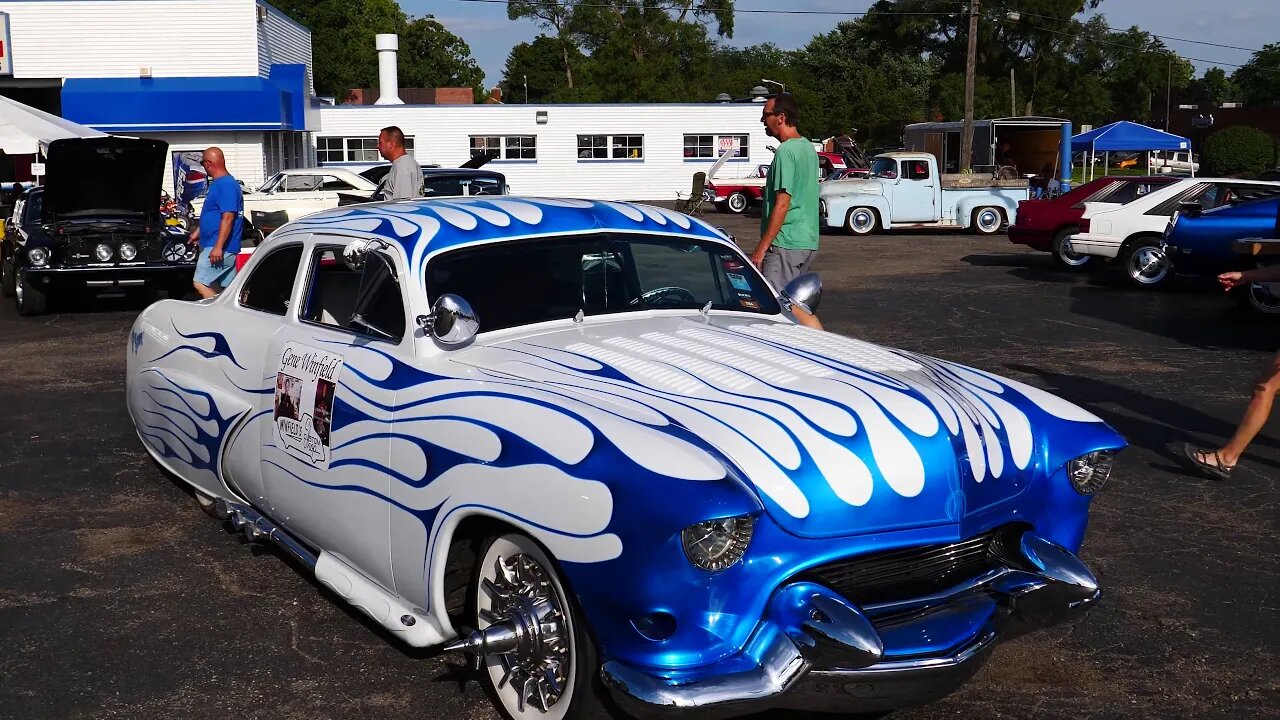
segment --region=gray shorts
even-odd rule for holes
[[[806,250],[779,248],[771,245],[767,251],[762,263],[762,274],[773,286],[776,291],[781,292],[787,283],[796,277],[807,272],[816,254],[817,250]]]

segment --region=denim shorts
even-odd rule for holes
[[[201,251],[195,265],[194,281],[208,287],[218,286],[225,289],[237,275],[236,263],[236,254],[225,252],[220,265],[213,265],[209,257],[213,247],[204,247]]]

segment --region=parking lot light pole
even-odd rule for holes
[[[974,95],[978,17],[978,13],[980,5],[979,0],[971,0],[969,19],[968,42],[966,62],[965,85],[964,114],[960,153],[960,172],[970,171],[972,167],[973,126],[974,118]]]
[[[761,82],[773,85],[777,85],[780,89],[782,93],[786,92],[784,84],[779,82],[774,81],[762,78]]]

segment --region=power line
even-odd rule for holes
[[[1159,35],[1147,32],[1147,34],[1155,38],[1196,44],[1228,49],[1246,51],[1256,53],[1263,51],[1260,49],[1229,45],[1163,35]],[[1009,11],[1024,17],[1029,17],[1049,20],[1060,21],[1062,18],[1025,12],[1018,10]],[[1103,19],[1103,26],[1110,32],[1119,32],[1107,24],[1104,17],[1100,15],[1096,17]]]
[[[881,12],[863,11],[859,12],[847,11],[758,9],[746,9],[734,8],[731,12],[735,14],[803,15],[855,17],[861,17],[869,15],[884,16],[931,16],[936,17],[958,15],[961,11],[951,12]],[[614,9],[619,6],[612,4],[572,3],[560,2],[553,0],[534,0],[531,4],[547,7],[582,7],[608,9]],[[450,0],[456,2],[494,4],[508,4],[508,0]],[[674,7],[662,9],[677,9]]]

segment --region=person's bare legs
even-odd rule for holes
[[[1247,447],[1261,429],[1269,417],[1275,396],[1280,387],[1280,353],[1277,353],[1255,385],[1250,400],[1243,417],[1230,441],[1218,451],[1218,458],[1224,466],[1234,466]]]
[[[193,282],[193,287],[203,300],[215,297],[220,293],[220,289],[216,290],[211,287],[198,282]]]

